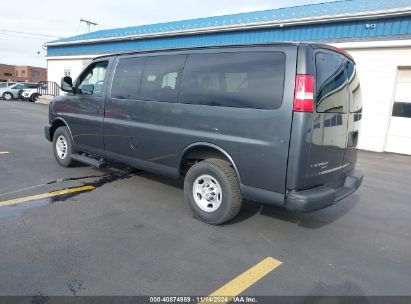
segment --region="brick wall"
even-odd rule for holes
[[[0,64],[0,81],[27,82],[34,82],[36,83],[40,81],[47,81],[47,70],[46,68],[27,66],[16,66],[12,65]]]

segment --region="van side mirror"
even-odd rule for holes
[[[61,84],[60,86],[62,91],[69,92],[73,92],[73,85],[72,78],[70,76],[66,76],[61,79]]]

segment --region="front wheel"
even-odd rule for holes
[[[3,99],[9,101],[13,99],[13,95],[11,93],[7,92],[5,92],[2,96]]]
[[[186,201],[196,217],[205,222],[211,224],[221,224],[226,222],[235,217],[238,213],[242,204],[242,200],[239,183],[235,171],[229,163],[223,160],[217,159],[207,159],[196,164],[189,169],[185,178],[184,187]]]
[[[65,127],[60,127],[54,132],[53,141],[53,150],[56,161],[62,166],[67,167],[73,166],[74,162],[71,158],[74,150],[73,147],[73,143],[68,128],[64,126]]]

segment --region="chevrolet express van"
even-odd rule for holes
[[[292,211],[311,212],[331,205],[354,192],[362,182],[363,174],[355,169],[357,158],[357,146],[362,109],[360,83],[354,60],[342,50],[325,45],[304,43],[280,43],[263,45],[204,47],[116,54],[95,58],[74,83],[69,76],[62,79],[61,87],[67,94],[54,99],[49,106],[49,125],[45,127],[45,136],[52,144],[55,157],[59,165],[66,166],[79,162],[100,166],[107,160],[117,161],[151,172],[175,178],[183,178],[185,198],[194,215],[203,221],[212,224],[221,224],[231,219],[239,212],[243,199],[284,207]]]

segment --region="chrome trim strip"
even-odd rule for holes
[[[328,173],[339,170],[348,166],[349,165],[351,164],[349,163],[347,163],[341,166],[336,167],[331,169],[319,172],[319,175],[327,174]]]

